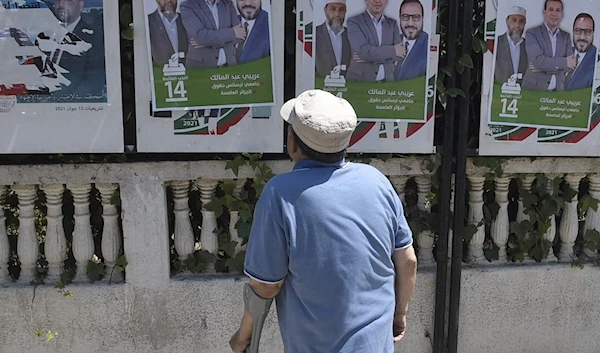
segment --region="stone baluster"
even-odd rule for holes
[[[51,284],[57,282],[64,270],[64,261],[66,257],[66,253],[67,247],[63,224],[62,204],[63,204],[64,184],[45,184],[40,187],[44,192],[46,196],[47,214],[47,222],[46,235],[44,243],[44,251],[46,259],[48,262],[48,271],[46,281]]]
[[[174,227],[175,247],[180,261],[182,261],[188,258],[194,251],[194,237],[190,218],[189,199],[190,181],[174,181],[170,183],[173,192],[175,223]]]
[[[72,193],[74,204],[74,225],[72,245],[73,252],[76,263],[76,272],[73,282],[88,282],[86,273],[88,262],[93,259],[94,251],[94,244],[90,220],[90,193],[92,189],[92,184],[68,184],[67,187]]]
[[[506,250],[509,233],[508,200],[509,186],[511,179],[507,176],[494,178],[495,190],[495,199],[499,206],[498,213],[496,219],[492,222],[490,232],[491,230],[491,236],[495,244],[499,248],[498,255],[499,261],[507,261],[507,254]]]
[[[519,194],[518,203],[518,208],[516,216],[516,222],[519,223],[525,220],[529,220],[529,216],[524,213],[523,197]],[[535,179],[535,175],[529,174],[525,174],[521,176],[522,186],[522,190],[526,192],[530,192],[533,182]]]
[[[235,249],[235,253],[237,254],[241,251],[245,250],[246,245],[241,246],[243,239],[239,237],[238,232],[236,225],[239,220],[239,210],[230,210],[230,215],[229,232],[231,241],[236,241],[237,243]],[[235,181],[236,185],[232,195],[235,199],[239,199],[241,194],[242,189],[245,183],[246,183],[246,179],[238,179]]]
[[[6,186],[0,184],[0,285],[9,281],[8,263],[10,256],[10,247],[7,235],[6,226],[6,220],[4,212],[4,204],[5,200]]]
[[[568,261],[572,261],[574,250],[573,251],[574,244],[578,235],[579,226],[578,221],[578,196],[576,193],[571,200],[565,200],[563,211],[559,228],[560,232],[561,247],[559,257],[560,261],[566,262]],[[569,187],[577,192],[579,189],[580,180],[585,176],[581,174],[568,174],[564,177],[566,182]]]
[[[600,232],[600,206],[596,211],[591,208],[588,209],[585,216],[584,234],[589,230],[595,230]],[[591,198],[598,200],[600,200],[600,174],[592,174],[588,176],[589,186],[589,193]],[[595,252],[587,248],[584,248],[584,254],[590,258],[594,258],[598,256]]]
[[[469,210],[468,217],[469,223],[477,227],[477,231],[473,235],[469,244],[469,258],[472,263],[477,263],[485,260],[483,246],[485,239],[485,229],[483,209],[483,189],[485,181],[485,177],[481,176],[467,176],[470,184],[469,197]]]
[[[389,178],[403,205],[406,205],[405,196],[405,192],[406,184],[409,179],[409,177],[405,176],[393,176]]]
[[[17,252],[21,266],[21,271],[18,282],[27,284],[33,280],[37,273],[37,262],[39,254],[39,244],[35,225],[34,210],[34,204],[36,199],[37,189],[35,185],[22,185],[18,184],[11,187],[17,193],[19,209],[19,231],[17,239]]]
[[[426,265],[434,264],[433,248],[434,242],[434,233],[430,230],[425,230],[418,234],[416,238],[419,248],[419,263]],[[417,176],[415,179],[418,189],[418,197],[417,206],[419,210],[426,212],[430,212],[431,205],[427,198],[431,190],[431,178],[428,174],[424,176]]]
[[[112,282],[123,282],[123,276],[122,272],[114,270],[117,259],[121,253],[122,247],[122,237],[117,210],[117,206],[112,202],[118,190],[118,184],[111,184],[97,183],[96,187],[100,193],[102,202],[102,210],[103,226],[101,242],[102,254],[105,265],[105,275],[103,279]]]
[[[525,208],[523,202],[523,197],[522,192],[531,192],[532,185],[535,179],[535,175],[531,174],[522,174],[521,177],[522,186],[522,190],[519,190],[519,197],[517,201],[517,210],[516,217],[515,221],[518,223],[522,222],[526,220],[530,220],[530,217],[524,212]],[[529,254],[526,250],[524,254],[524,259],[523,263],[536,262],[530,258]],[[528,239],[530,235],[526,235],[525,238]]]
[[[201,194],[201,201],[203,206],[202,211],[201,242],[201,248],[216,256],[219,249],[218,237],[215,233],[217,226],[217,221],[215,213],[206,209],[205,206],[213,199],[218,184],[218,180],[204,179],[198,179],[197,184]],[[207,270],[214,271],[214,266],[212,263]]]
[[[556,216],[552,214],[549,218],[550,222],[550,225],[546,232],[543,236],[543,239],[553,243],[555,239],[557,227],[556,226]],[[549,174],[547,183],[547,191],[551,196],[553,193],[553,180],[557,177],[563,177],[559,174]],[[548,255],[543,261],[557,261],[558,259],[556,255],[554,254],[554,250],[550,247]]]

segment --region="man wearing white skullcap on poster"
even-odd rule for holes
[[[346,69],[350,63],[351,55],[350,44],[348,38],[347,30],[344,26],[346,11],[346,0],[325,0],[324,12],[326,19],[322,24],[316,27],[315,71],[322,76],[329,75],[333,68],[339,65],[346,65]]]
[[[394,344],[403,338],[406,328],[406,313],[415,282],[417,262],[412,244],[413,240],[399,197],[385,175],[370,165],[345,161],[345,155],[357,123],[356,113],[348,101],[321,90],[308,90],[283,105],[281,115],[287,123],[287,151],[294,163],[293,171],[274,176],[266,185],[257,203],[247,247],[244,272],[250,278],[244,293],[247,302],[265,302],[264,307],[246,307],[240,328],[229,341],[233,352],[242,353],[250,344],[255,317],[268,310],[268,300],[275,297],[281,334],[285,353],[331,353],[335,352],[394,353]]]
[[[524,8],[517,6],[513,6],[509,10],[506,21],[507,32],[498,37],[495,70],[495,81],[499,83],[505,83],[514,74],[520,73],[524,76],[528,65],[528,61],[526,49],[526,44],[524,36],[523,36],[526,24],[526,18],[527,14]],[[522,77],[516,81],[522,83]]]

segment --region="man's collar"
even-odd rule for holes
[[[179,15],[176,11],[175,17],[174,15],[173,20],[169,21],[167,17],[161,12],[163,11],[158,10],[159,16],[164,20],[162,21],[167,21],[169,23],[173,23],[178,17]]]
[[[545,22],[544,24],[545,28],[546,28],[549,33],[549,34],[553,36],[557,34],[560,29],[558,26],[553,34],[551,30]]]
[[[345,167],[345,166],[348,162],[347,163],[345,159],[343,159],[337,162],[332,163],[328,163],[316,161],[311,159],[303,159],[296,162],[293,168],[293,170],[312,168],[318,168],[331,167],[338,168]]]
[[[206,0],[204,1],[208,4],[207,5],[211,6],[215,6],[215,5],[219,4],[220,0],[216,0],[214,3],[214,5],[211,0]]]
[[[372,21],[377,22],[382,22],[385,17],[385,16],[386,15],[382,14],[378,21],[372,14],[371,14],[369,10],[367,10],[368,15],[369,15],[372,20]]]
[[[69,30],[71,32],[73,32],[81,20],[81,16],[79,16],[74,22],[65,26],[65,28]]]

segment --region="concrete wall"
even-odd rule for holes
[[[228,353],[228,339],[239,324],[243,308],[241,294],[244,278],[205,276],[201,278],[174,278],[169,285],[160,289],[141,288],[130,285],[74,285],[66,287],[74,294],[68,299],[51,286],[28,286],[0,288],[0,353],[98,353],[102,352],[121,353],[177,352]],[[462,286],[458,353],[553,352],[597,353],[600,328],[598,297],[600,290],[600,270],[589,266],[582,270],[565,265],[531,265],[465,269]],[[435,276],[431,270],[421,270],[410,309],[407,336],[397,347],[396,352],[432,353]],[[261,352],[280,353],[283,349],[273,306],[263,335]],[[58,336],[49,342],[35,334],[37,330],[58,332]]]
[[[57,289],[50,286],[37,287],[34,291],[33,286],[0,288],[0,353],[105,353],[148,353],[152,352],[171,353],[223,353],[230,352],[227,341],[239,325],[243,309],[242,296],[243,278],[220,277],[202,279],[174,279],[169,286],[161,290],[137,289],[130,285],[80,285],[67,287],[74,295],[66,299]],[[426,332],[433,332],[434,273],[422,272],[419,278],[414,300],[411,304],[409,324],[410,330],[404,342],[398,345],[398,352],[431,352],[430,339],[426,337]],[[263,332],[261,353],[282,353],[283,348],[273,305]],[[48,343],[45,338],[36,336],[36,330],[58,332],[58,336]]]
[[[557,265],[542,265],[494,267],[479,269],[468,269],[463,272],[458,349],[459,353],[504,353],[508,352],[547,353],[600,353],[600,270],[588,263],[584,269],[572,268],[569,264]]]

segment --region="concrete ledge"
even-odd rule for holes
[[[594,353],[599,351],[598,345],[600,334],[600,306],[598,302],[600,290],[600,269],[594,268],[588,263],[584,269],[557,264],[552,265],[534,265],[495,267],[463,270],[458,347],[458,353],[481,353],[532,352],[555,353],[575,352],[580,353]]]
[[[160,290],[136,289],[129,285],[89,285],[67,286],[73,293],[72,297],[66,298],[51,286],[37,287],[33,302],[34,288],[30,286],[0,288],[0,353],[62,353],[66,352],[89,353],[147,353],[152,352],[169,353],[176,352],[229,353],[228,340],[238,326],[243,312],[242,289],[245,278],[215,276],[191,279],[183,278],[174,278],[168,287]],[[435,276],[432,272],[420,272],[408,319],[408,332],[404,341],[397,345],[397,352],[431,352],[430,334],[433,329],[433,312]],[[283,348],[277,323],[275,306],[273,306],[265,325],[261,342],[261,353],[282,353]],[[59,336],[49,342],[35,334],[38,329],[44,332],[48,330],[57,331]]]

